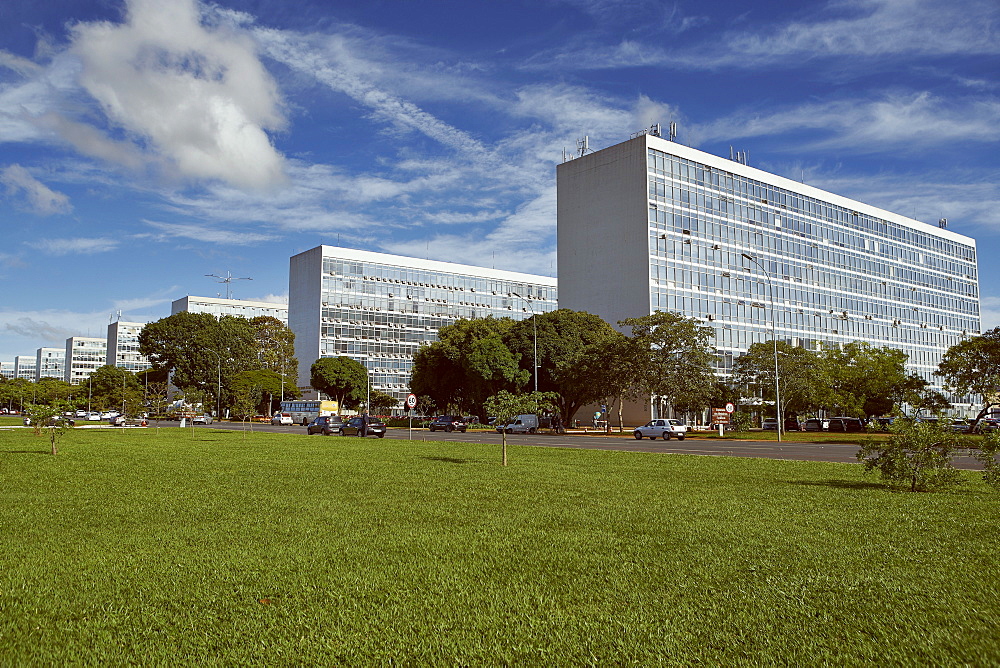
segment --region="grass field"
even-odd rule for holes
[[[893,493],[854,465],[511,447],[509,468],[500,467],[498,446],[175,429],[147,430],[75,430],[62,438],[59,456],[47,455],[48,443],[25,430],[0,431],[0,664],[380,664],[549,665],[764,664],[997,665],[1000,661],[997,512],[1000,496],[970,475],[968,486],[945,494]]]

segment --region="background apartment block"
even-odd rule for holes
[[[296,357],[299,361],[299,386],[309,397],[316,394],[309,386],[311,364],[321,357],[348,356],[367,366],[373,387],[402,401],[408,393],[413,357],[421,345],[437,340],[437,330],[462,318],[509,317],[518,320],[557,309],[555,278],[329,246],[320,246],[291,257],[289,280],[289,326],[295,334]]]
[[[48,377],[52,378],[63,379],[65,375],[65,358],[66,352],[64,348],[52,348],[47,347],[36,350],[36,362],[35,381]]]
[[[260,316],[270,316],[276,318],[287,325],[288,319],[288,306],[284,304],[268,302],[191,296],[187,296],[172,302],[171,315],[184,311],[199,313],[208,313],[218,318],[225,314],[248,319]]]
[[[980,332],[979,291],[975,240],[947,229],[945,221],[931,225],[650,135],[643,136],[563,163],[557,168],[559,297],[561,307],[592,312],[612,323],[662,309],[697,318],[714,329],[719,375],[728,376],[734,360],[754,343],[771,340],[772,305],[767,277],[744,253],[758,259],[771,278],[777,339],[812,350],[857,341],[900,349],[909,355],[908,367],[935,386],[941,385],[934,373],[943,353],[953,344]],[[970,398],[952,397],[955,404],[967,404]]]
[[[14,357],[14,372],[13,377],[18,378],[22,378],[31,381],[35,380],[37,365],[37,355],[23,355]]]
[[[120,367],[133,373],[137,373],[149,369],[151,365],[146,357],[140,354],[138,338],[139,334],[146,325],[142,323],[138,323],[120,321],[109,324],[107,336],[107,352],[106,365]]]
[[[64,381],[73,384],[78,384],[87,379],[91,373],[106,363],[107,355],[107,340],[103,338],[89,337],[71,337],[66,340],[65,357],[65,370]]]

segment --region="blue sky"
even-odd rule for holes
[[[603,0],[322,2],[152,0],[4,1],[0,7],[0,362],[76,335],[104,335],[111,313],[142,322],[164,317],[177,297],[225,293],[206,273],[253,278],[232,283],[237,298],[279,300],[287,295],[288,257],[323,243],[555,276],[555,165],[586,134],[593,149],[617,143],[655,122],[678,122],[678,141],[718,155],[744,149],[752,165],[925,221],[948,217],[951,229],[979,240],[984,328],[1000,325],[999,269],[992,259],[1000,245],[1000,7],[995,0],[835,0],[828,2],[660,2]]]

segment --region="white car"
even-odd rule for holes
[[[654,440],[659,437],[666,441],[675,436],[678,440],[684,440],[687,434],[688,427],[680,420],[676,419],[653,419],[645,425],[635,428],[633,434],[635,439],[640,440],[644,437]]]
[[[271,425],[286,425],[290,426],[294,424],[294,422],[290,413],[276,413],[271,420]]]
[[[201,414],[203,415],[197,415],[192,418],[192,424],[202,424],[209,425],[213,423],[213,416]]]

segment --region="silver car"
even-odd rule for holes
[[[675,436],[678,440],[684,440],[687,434],[687,427],[680,419],[654,419],[643,426],[635,428],[633,434],[635,439],[640,440],[644,437],[654,440],[659,437],[666,441]]]

